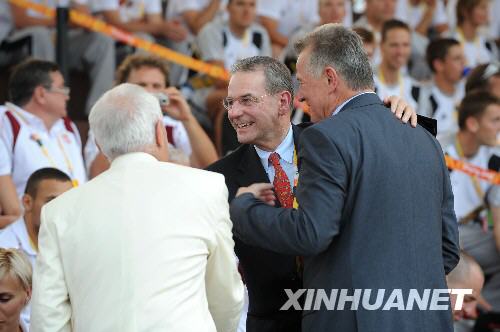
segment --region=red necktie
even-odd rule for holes
[[[282,207],[287,208],[292,208],[294,199],[289,180],[285,172],[281,166],[279,161],[280,157],[278,153],[274,152],[269,156],[269,160],[273,166],[275,170],[275,176],[273,181],[273,185],[278,199]],[[303,256],[296,256],[297,271],[301,276],[303,269]]]
[[[293,208],[293,195],[290,184],[289,179],[281,166],[279,161],[280,157],[278,153],[274,152],[269,156],[269,162],[273,165],[275,172],[273,183],[274,188],[278,199],[282,207],[287,208]]]

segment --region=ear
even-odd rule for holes
[[[32,290],[31,288],[27,290],[26,292],[27,294],[26,293],[27,297],[26,295],[25,305],[27,305],[29,303],[32,296]]]
[[[471,116],[466,119],[466,127],[469,131],[473,133],[477,133],[479,130],[479,122],[477,118],[473,116]]]
[[[22,202],[24,207],[25,212],[31,212],[31,211],[33,207],[33,198],[28,194],[24,194],[22,198]]]
[[[161,119],[156,122],[155,129],[155,131],[156,145],[161,148],[167,148],[168,142],[166,131],[166,130]]]
[[[438,59],[434,59],[432,63],[435,70],[437,72],[441,71],[443,67],[443,63],[442,60]]]
[[[326,78],[328,86],[330,91],[335,91],[338,86],[339,82],[338,78],[339,78],[338,74],[334,68],[327,66],[324,70],[324,74]]]
[[[46,96],[47,92],[45,88],[41,86],[37,86],[34,90],[32,97],[33,98],[31,99],[40,104],[45,104]]]
[[[280,116],[283,115],[290,115],[290,109],[292,102],[292,97],[289,91],[283,91],[280,96],[279,103],[279,108],[278,113]]]

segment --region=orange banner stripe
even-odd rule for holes
[[[490,184],[499,185],[500,183],[500,173],[490,170],[479,167],[463,161],[455,159],[445,154],[445,159],[447,167],[451,169],[463,172],[471,176],[474,176],[480,179],[492,183]]]
[[[70,21],[79,26],[100,33],[104,34],[114,39],[130,45],[147,51],[174,63],[184,66],[198,72],[206,74],[218,79],[229,81],[229,74],[224,68],[204,62],[174,51],[161,45],[144,40],[128,32],[119,29],[89,15],[71,9],[69,12]],[[55,17],[56,13],[55,9],[48,7],[44,5],[25,0],[7,0],[12,4],[25,9],[30,9],[50,18]]]

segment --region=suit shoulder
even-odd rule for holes
[[[232,171],[238,166],[242,159],[243,155],[249,150],[250,145],[242,145],[235,150],[229,154],[210,165],[205,169],[208,171],[214,172],[222,174],[225,174]]]
[[[69,211],[73,210],[72,207],[77,203],[82,192],[82,188],[90,183],[89,182],[78,187],[73,188],[65,192],[51,201],[44,205],[44,209],[47,214],[53,214],[58,215],[64,210]]]

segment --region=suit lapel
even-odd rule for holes
[[[300,147],[299,140],[301,132],[306,128],[314,124],[311,122],[307,122],[309,123],[303,123],[296,125],[292,125],[293,134],[294,146],[296,152],[298,157]],[[300,159],[298,159],[297,162],[297,166],[300,171]]]
[[[361,107],[375,104],[379,105],[383,105],[383,103],[378,96],[374,93],[365,93],[363,94],[355,97],[351,100],[345,105],[344,105],[340,111],[341,112],[343,112],[347,110]]]
[[[257,153],[252,145],[247,145],[242,157],[238,166],[238,170],[240,175],[236,180],[238,186],[248,186],[254,183],[261,183],[263,182],[268,183],[270,182],[266,173],[262,165],[259,157]]]

